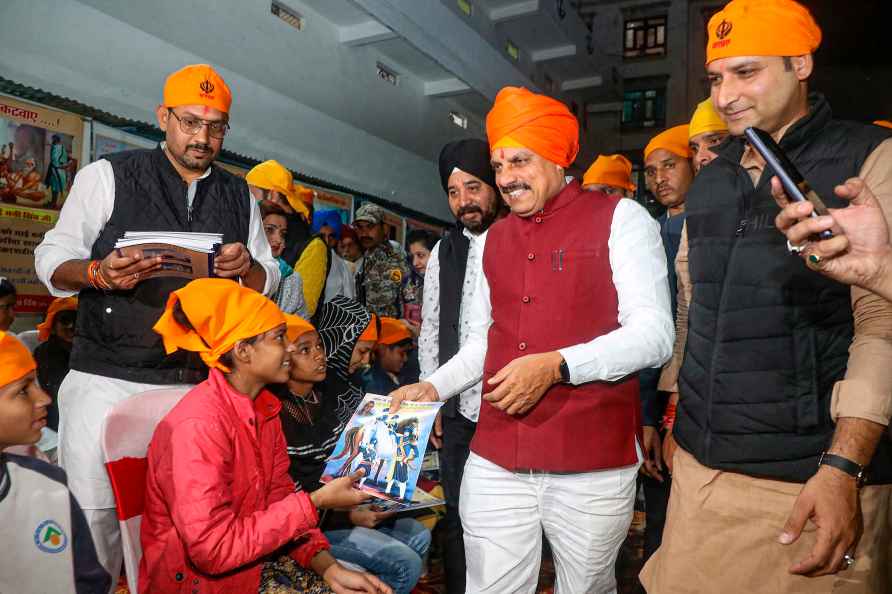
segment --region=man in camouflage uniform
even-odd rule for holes
[[[380,207],[372,203],[365,203],[359,208],[354,219],[354,226],[365,253],[361,266],[356,275],[357,300],[367,307],[369,311],[381,317],[403,318],[401,289],[403,280],[409,273],[408,266],[402,253],[387,240],[383,223],[384,213]]]

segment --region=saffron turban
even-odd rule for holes
[[[196,64],[187,66],[169,75],[165,83],[163,93],[163,106],[170,108],[186,105],[203,105],[228,114],[231,104],[232,98],[230,90],[221,76],[210,66],[206,64]]]
[[[583,179],[583,186],[595,184],[602,184],[634,191],[636,186],[631,182],[632,163],[625,157],[618,154],[612,155],[599,155],[595,161],[585,173]]]
[[[486,118],[487,135],[491,151],[500,148],[527,148],[545,159],[565,168],[572,164],[579,150],[579,128],[577,119],[563,103],[544,95],[535,94],[524,88],[516,87],[505,87],[497,95],[493,106]]]
[[[707,98],[698,105],[689,124],[688,135],[689,139],[704,133],[723,131],[727,131],[728,128],[715,109],[711,99]]]
[[[821,30],[806,7],[793,0],[733,0],[711,18],[708,25],[707,64],[718,59],[743,56],[796,56],[813,53],[820,45],[822,38]]]
[[[688,133],[688,125],[684,124],[670,128],[661,133],[656,136],[649,142],[644,151],[644,159],[646,160],[652,152],[659,149],[663,149],[683,158],[690,158],[691,154],[688,142],[689,138]]]

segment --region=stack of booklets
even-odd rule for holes
[[[214,258],[222,244],[222,234],[214,233],[184,232],[126,232],[123,238],[118,240],[115,247],[120,256],[129,256],[140,250],[143,258],[161,257],[161,263],[158,268],[143,274],[142,278],[169,277],[190,278],[190,279],[214,276]]]
[[[370,506],[379,511],[404,511],[442,505],[443,501],[416,487],[422,467],[429,436],[441,402],[404,402],[396,412],[389,412],[391,398],[382,395],[367,394],[346,426],[326,464],[320,481],[325,483],[339,477],[348,476],[358,471],[363,475],[357,481],[357,486],[375,497]]]

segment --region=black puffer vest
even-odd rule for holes
[[[111,217],[92,246],[91,259],[102,259],[112,250],[116,241],[127,231],[182,231],[223,233],[223,243],[248,242],[251,204],[246,182],[214,165],[209,176],[199,181],[190,213],[187,209],[187,187],[161,148],[122,152],[104,157],[112,164],[115,184],[114,207]],[[196,355],[180,351],[166,357],[160,336],[151,329],[162,313],[170,293],[186,284],[187,279],[157,278],[141,282],[134,290],[105,293],[91,289],[80,291],[77,327],[71,357],[71,369],[135,382],[157,384],[196,383],[207,377],[207,369]]]
[[[854,332],[850,288],[810,271],[799,257],[788,255],[785,239],[773,224],[779,210],[770,192],[771,169],[767,168],[755,188],[747,171],[739,165],[745,147],[742,139],[733,138],[719,148],[718,158],[700,172],[686,199],[690,275],[693,289],[686,352],[679,380],[681,398],[674,433],[679,444],[706,466],[786,481],[805,482],[816,472],[819,456],[829,445],[835,428],[829,412],[833,385],[844,377]],[[781,147],[829,207],[844,206],[832,191],[835,185],[858,174],[867,156],[891,134],[879,127],[832,120],[830,106],[822,96],[813,95],[809,114],[791,127],[781,140]],[[874,482],[885,482],[889,469],[874,474]]]

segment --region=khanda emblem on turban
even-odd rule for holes
[[[733,25],[730,21],[722,20],[716,28],[716,37],[720,40],[725,39],[731,32],[733,28]]]
[[[199,85],[202,92],[209,94],[213,93],[215,88],[212,82],[208,78],[204,78],[206,79]]]

